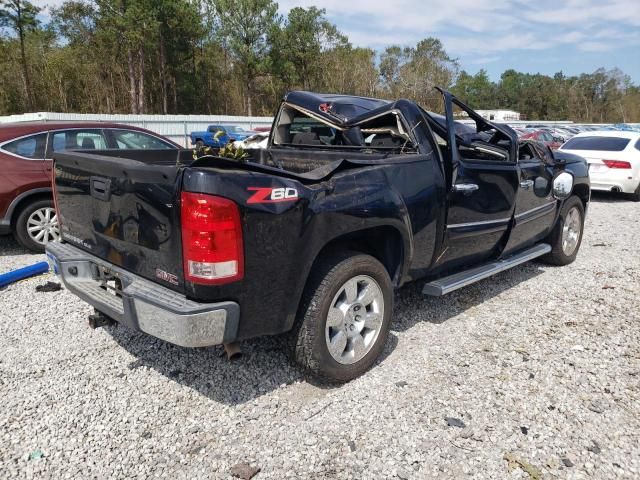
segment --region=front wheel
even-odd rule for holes
[[[553,230],[547,240],[551,245],[552,251],[541,258],[544,261],[551,264],[563,266],[571,263],[575,260],[581,244],[584,226],[584,207],[582,201],[576,196],[572,196],[563,203],[558,220]]]
[[[293,357],[304,369],[323,380],[331,382],[346,382],[360,376],[370,368],[383,350],[388,336],[393,303],[393,286],[385,268],[378,260],[368,255],[348,252],[323,258],[315,266],[303,297],[296,327],[291,333]]]

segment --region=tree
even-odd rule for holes
[[[95,26],[97,11],[93,5],[82,1],[71,0],[65,2],[58,7],[51,10],[51,26],[58,35],[66,40],[69,44],[78,45],[90,43],[95,34],[96,24]]]
[[[572,120],[579,122],[640,122],[640,88],[618,69],[567,76],[560,72],[550,76],[508,70],[494,83],[483,70],[473,75],[459,69],[458,61],[447,54],[438,38],[428,38],[411,47],[391,46],[380,52],[355,46],[326,17],[323,8],[292,8],[283,20],[278,14],[275,2],[267,0],[58,0],[46,25],[37,24],[37,9],[24,0],[0,0],[0,115],[18,113],[36,109],[80,113],[132,113],[273,114],[286,90],[297,89],[415,100],[428,109],[439,110],[442,97],[432,89],[436,85],[448,88],[474,108],[503,108],[516,110],[531,119]]]
[[[17,33],[20,45],[22,71],[23,75],[28,109],[32,111],[34,104],[33,93],[26,52],[25,43],[27,34],[37,28],[39,23],[37,16],[41,9],[35,6],[31,2],[24,0],[2,0],[0,3],[0,27],[8,27]]]
[[[339,32],[336,27],[325,18],[325,10],[312,7],[305,9],[298,6],[290,10],[284,26],[275,25],[268,38],[272,46],[271,51],[271,59],[274,72],[282,78],[287,89],[296,86],[306,90],[312,89],[319,81],[319,77],[323,68],[323,53],[339,46],[344,46],[348,43],[346,37]]]
[[[480,109],[492,109],[497,107],[497,101],[495,97],[496,89],[496,85],[489,79],[486,70],[482,69],[474,75],[469,75],[464,69],[459,75],[455,85],[451,90],[455,95],[473,108]]]
[[[415,100],[427,108],[440,108],[441,99],[434,92],[433,87],[438,86],[448,88],[453,84],[458,74],[459,68],[458,61],[447,54],[440,40],[430,37],[419,42],[415,48],[394,46],[388,47],[382,55],[380,68],[381,76],[385,88],[394,98],[401,97],[407,97]]]
[[[131,113],[144,113],[146,109],[146,94],[145,85],[147,54],[153,39],[157,38],[158,34],[159,23],[154,16],[154,0],[95,0],[98,7],[98,28],[105,34],[110,35],[113,41],[121,43],[124,47],[129,80],[129,100]]]
[[[281,20],[277,13],[279,5],[270,0],[213,0],[214,10],[218,18],[219,23],[220,35],[224,36],[235,61],[235,66],[239,72],[244,84],[246,112],[249,116],[253,115],[254,84],[256,77],[265,73],[268,61],[269,47],[267,40],[267,35]]]
[[[230,50],[234,56],[244,84],[247,116],[253,115],[253,106],[254,84],[257,77],[265,72],[269,50],[267,35],[280,20],[277,11],[278,5],[271,0],[214,0],[214,8],[219,20],[220,34],[226,38]]]

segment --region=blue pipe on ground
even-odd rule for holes
[[[4,274],[0,274],[0,288],[4,287],[17,281],[48,272],[49,266],[47,262],[40,262],[33,265],[11,271]]]

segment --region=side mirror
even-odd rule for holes
[[[562,200],[568,198],[571,194],[573,186],[573,177],[570,173],[566,172],[561,172],[554,178],[553,183],[553,196],[557,199]]]
[[[535,178],[534,183],[534,191],[535,195],[542,198],[546,197],[549,193],[550,187],[550,182],[544,177],[540,176]]]

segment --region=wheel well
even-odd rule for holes
[[[582,201],[585,212],[590,198],[590,189],[588,185],[584,184],[579,184],[574,186],[574,194]]]
[[[316,260],[324,255],[339,251],[351,250],[367,254],[372,256],[381,262],[386,269],[394,285],[399,285],[402,273],[402,267],[404,259],[404,245],[402,236],[396,228],[387,226],[382,226],[353,232],[339,237],[333,240],[323,247],[316,258]]]
[[[11,226],[13,230],[17,218],[20,214],[22,210],[32,203],[36,201],[43,200],[49,200],[53,198],[51,192],[38,192],[26,196],[20,199],[18,203],[14,207],[11,216]]]

